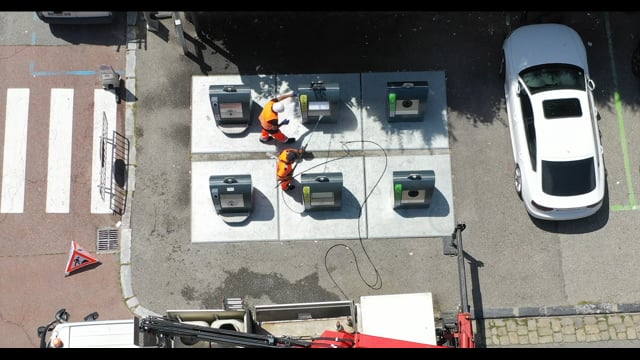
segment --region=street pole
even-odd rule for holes
[[[188,51],[186,41],[184,35],[184,31],[180,14],[180,12],[173,12],[173,19],[178,39],[182,47],[184,55],[188,55]]]

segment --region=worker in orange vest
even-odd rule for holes
[[[296,91],[285,95],[281,95],[268,101],[265,105],[259,116],[259,119],[262,129],[261,135],[259,140],[263,143],[267,143],[275,138],[278,141],[282,143],[294,143],[296,139],[294,138],[289,138],[280,131],[280,126],[289,124],[289,120],[285,119],[280,122],[278,114],[284,112],[284,104],[281,100],[299,95]]]
[[[277,169],[277,180],[280,184],[282,190],[286,191],[295,189],[295,186],[291,183],[293,176],[293,170],[295,162],[301,157],[304,151],[303,149],[288,148],[283,150],[282,150],[278,158]]]

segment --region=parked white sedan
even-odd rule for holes
[[[536,218],[550,220],[571,220],[591,216],[601,208],[605,196],[606,174],[598,123],[599,117],[592,94],[595,85],[589,74],[585,47],[578,33],[568,26],[557,24],[535,24],[520,27],[514,30],[504,42],[502,68],[507,112],[515,166],[514,176],[515,188],[530,215]]]

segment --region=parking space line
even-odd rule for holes
[[[50,110],[49,143],[47,182],[46,213],[69,213],[70,207],[70,198],[72,151],[73,115],[73,103],[74,89],[51,89]]]
[[[3,161],[2,184],[2,191],[0,201],[0,213],[22,213],[24,209],[27,139],[30,88],[15,88],[7,90],[7,94]]]
[[[629,195],[629,204],[625,205],[611,205],[610,207],[611,211],[616,211],[635,210],[640,209],[636,204],[633,187],[633,183],[631,173],[631,168],[629,160],[624,120],[622,113],[622,107],[621,98],[618,89],[618,80],[613,53],[612,35],[611,32],[609,14],[608,12],[604,12],[604,17],[608,43],[609,54],[611,66],[613,83],[614,83],[614,99],[617,116],[620,138],[621,148],[623,156],[623,161],[627,186],[627,191]]]

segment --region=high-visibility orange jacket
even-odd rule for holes
[[[292,176],[293,166],[296,160],[301,154],[303,150],[299,149],[290,148],[288,149],[284,149],[280,154],[278,158],[277,173],[277,180],[280,181],[290,180]]]
[[[259,120],[262,128],[268,131],[277,131],[279,127],[278,122],[278,114],[272,110],[273,105],[278,101],[273,99],[267,102],[263,108],[259,116]]]

